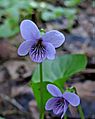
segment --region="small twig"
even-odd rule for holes
[[[17,114],[19,112],[16,110],[9,110],[2,112],[3,117],[4,116],[8,115]]]
[[[2,114],[1,115],[5,117],[5,116],[12,115],[20,115],[26,117],[28,117],[28,119],[31,117],[31,119],[34,119],[31,114],[32,113],[27,112],[23,112],[15,110],[9,110],[2,112]]]
[[[5,100],[14,106],[21,111],[25,111],[23,107],[14,99],[11,98],[6,95],[2,94],[0,94],[0,97],[4,100]]]
[[[95,69],[89,69],[91,68],[87,69],[81,72],[84,73],[88,73],[86,74],[91,73],[95,73]]]

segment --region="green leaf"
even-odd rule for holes
[[[31,87],[32,87],[34,94],[35,97],[39,108],[40,110],[40,106],[41,104],[40,105],[41,100],[40,102],[41,99],[40,94],[40,83],[32,83]],[[50,99],[51,96],[48,92],[46,88],[46,87],[49,82],[43,82],[43,107],[45,107],[45,104],[49,97]]]
[[[74,18],[76,13],[77,13],[77,10],[74,8],[64,8],[63,14],[66,18],[70,19]]]
[[[12,18],[5,20],[4,25],[3,23],[0,27],[0,37],[4,37],[4,38],[12,36],[19,32],[19,30],[18,26],[17,21],[14,20],[16,19],[10,19]]]
[[[75,16],[76,18],[77,9],[73,8],[67,8],[58,7],[54,8],[54,9],[50,11],[51,10],[44,10],[41,15],[42,20],[47,21],[54,20],[62,16],[65,16],[67,18],[68,22],[67,28],[69,29],[73,27],[72,26],[74,22]]]
[[[0,0],[0,7],[7,7],[9,5],[10,1],[8,0]]]
[[[46,11],[42,12],[41,18],[45,21],[53,20],[56,19],[56,15],[51,11]]]
[[[21,20],[21,18],[22,20],[24,15],[24,17],[26,16],[30,14],[31,14],[32,10],[30,5],[30,1],[28,0],[20,0],[22,1],[16,0],[0,0],[0,13],[1,13],[0,15],[1,19],[3,15],[5,17],[4,21],[3,19],[0,20],[3,20],[1,25],[0,28],[0,37],[5,37],[3,38],[10,37],[17,34],[19,31],[19,25],[18,25]]]
[[[39,8],[43,10],[43,9],[46,10],[51,10],[52,11],[55,7],[55,6],[46,2],[40,2],[39,7]],[[43,11],[42,10],[42,12],[43,12]]]
[[[0,117],[0,119],[4,119],[6,118]]]
[[[58,7],[53,10],[54,14],[56,14],[56,17],[59,17],[63,15],[64,11],[65,10],[61,7]]]
[[[17,9],[15,5],[15,7],[11,7],[7,9],[6,8],[6,13],[10,19],[11,18],[14,19],[15,17],[15,21],[18,22],[20,14],[19,13],[18,7]],[[8,19],[8,18],[7,17],[7,19]]]
[[[34,1],[30,1],[32,2],[30,4],[33,9],[37,9],[39,6],[38,2]]]
[[[47,82],[52,82],[59,81],[59,79],[67,78],[65,80],[65,81],[71,76],[76,73],[82,71],[80,70],[84,70],[87,63],[86,56],[81,54],[70,54],[72,55],[68,54],[70,55],[66,55],[58,57],[54,60],[52,61],[47,61],[43,62],[43,72],[44,82],[49,81]],[[39,67],[37,67],[33,75],[32,80],[32,81],[36,83],[40,82],[39,75]],[[63,82],[64,84],[64,79]]]
[[[92,7],[95,8],[95,1],[92,1]]]
[[[73,75],[85,69],[87,63],[87,59],[85,55],[79,54],[72,54],[70,55],[66,55],[62,57],[61,56],[59,60],[59,57],[56,62],[60,62],[58,63],[54,64],[53,62],[53,69],[54,73],[55,74],[56,74],[57,79],[53,82],[61,87],[63,87],[64,83]],[[56,69],[56,64],[59,65],[57,67],[59,67],[60,71],[59,70],[54,70],[55,69]]]
[[[64,3],[67,7],[73,7],[79,4],[80,4],[81,0],[65,0]]]

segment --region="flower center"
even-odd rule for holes
[[[64,106],[64,98],[59,98],[56,104],[59,106]]]
[[[44,40],[40,39],[42,38],[38,39],[36,43],[31,47],[31,51],[30,52],[33,58],[37,60],[39,59],[43,59],[44,58],[46,54],[46,50],[44,45],[42,41]]]
[[[60,101],[58,102],[63,104],[64,102],[64,98],[60,98],[59,100]]]
[[[42,41],[42,39],[40,38],[37,43],[36,46],[37,47],[38,47],[41,46],[39,47],[43,46]]]

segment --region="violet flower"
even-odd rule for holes
[[[55,48],[57,48],[61,46],[65,40],[65,39],[64,35],[60,32],[56,30],[52,30],[48,32],[46,32],[42,37],[39,30],[35,23],[29,20],[23,20],[21,23],[20,28],[21,34],[23,38],[25,41],[20,45],[18,49],[18,53],[20,56],[24,56],[28,54],[29,52],[30,57],[32,60],[32,61],[40,63],[41,62],[47,58],[51,60],[53,60],[55,57],[56,52]]]
[[[59,88],[54,85],[50,84],[48,84],[47,87],[47,89],[52,96],[54,96],[54,97],[49,99],[46,103],[45,109],[48,110],[53,110],[53,113],[57,115],[61,115],[61,119],[62,119],[67,109],[69,104],[73,106],[78,106],[80,104],[80,100],[79,96],[74,93],[68,92],[64,92],[62,95],[62,93],[59,89]]]

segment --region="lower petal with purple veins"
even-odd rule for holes
[[[61,114],[63,112],[64,108],[64,99],[62,98],[58,98],[58,100],[55,105],[53,109],[54,114]]]
[[[29,52],[30,57],[32,60],[32,61],[40,63],[45,59],[46,59],[46,50],[44,46],[40,46],[39,44],[39,46],[35,44],[31,47],[31,48]]]
[[[55,106],[53,110],[53,113],[57,115],[62,113],[64,109],[64,105],[57,105],[59,106]]]
[[[61,119],[63,118],[68,108],[69,103],[65,100],[64,101],[64,108],[62,116],[61,114]]]

